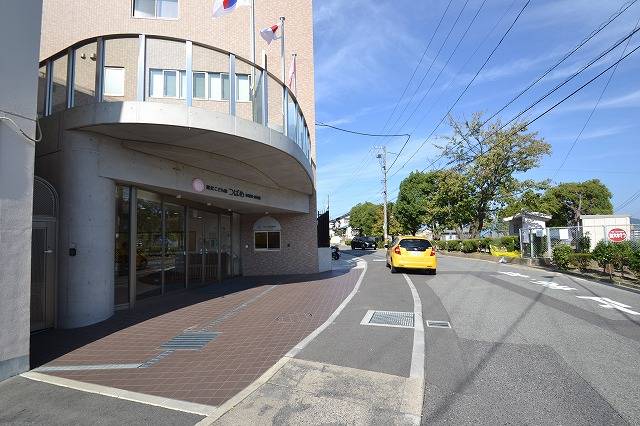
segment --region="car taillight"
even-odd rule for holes
[[[435,247],[432,247],[431,250],[430,256],[434,256],[436,255],[436,251]]]
[[[401,253],[400,247],[398,246],[397,245],[394,249],[394,253],[400,255]]]

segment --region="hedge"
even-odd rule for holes
[[[573,253],[573,249],[569,245],[563,244],[559,244],[553,248],[552,255],[552,261],[558,268],[563,269],[568,269],[570,262],[571,256]]]
[[[586,270],[590,263],[592,259],[592,255],[590,253],[578,252],[576,253],[572,253],[569,257],[569,263],[576,268],[582,270]]]

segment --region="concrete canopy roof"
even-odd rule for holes
[[[284,188],[311,195],[314,190],[313,174],[310,161],[306,158],[301,148],[293,141],[275,130],[238,117],[184,105],[149,102],[105,102],[80,107],[65,111],[64,128],[88,131],[122,140],[128,148],[253,183],[272,188]]]

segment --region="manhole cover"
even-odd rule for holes
[[[451,328],[451,326],[449,322],[445,321],[439,321],[427,320],[427,325],[428,327],[437,328]]]
[[[412,328],[414,327],[414,312],[385,311],[369,310],[360,324],[366,325],[385,326],[391,327]]]
[[[221,333],[218,332],[192,331],[190,332],[184,332],[174,337],[161,345],[162,348],[172,350],[200,350]]]

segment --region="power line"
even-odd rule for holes
[[[526,2],[504,34],[472,78],[465,87],[456,100],[446,113],[445,113],[436,126],[429,135],[403,165],[390,176],[393,176],[405,167],[413,158],[417,153],[426,143],[431,137],[449,114],[468,90],[480,73],[484,68],[497,50],[516,23],[526,8],[529,4],[531,0],[527,0]]]
[[[402,136],[409,137],[411,136],[408,134],[378,134],[370,133],[355,131],[338,127],[328,124],[320,122],[316,122],[315,125],[321,127],[326,127],[334,129],[340,131],[344,132],[363,136],[376,137],[398,137]]]
[[[616,64],[608,78],[593,108],[587,118],[587,119],[576,137],[573,142],[570,148],[565,155],[559,167],[557,168],[552,177],[551,180],[554,180],[560,170],[565,164],[569,156],[573,150],[588,125],[604,95],[617,70],[618,64]],[[623,50],[622,54],[623,56],[626,52],[632,38],[629,38]],[[640,18],[635,25],[636,29],[639,23],[640,25]]]
[[[456,26],[462,14],[470,0],[466,0],[462,8],[458,14],[454,22],[437,52],[427,70],[423,76],[419,84],[415,90],[412,94],[410,99],[405,105],[403,109],[398,116],[394,122],[390,127],[390,129],[393,129],[404,114],[409,106],[413,100],[416,94],[421,87],[426,78],[439,55],[446,44],[453,30]]]
[[[483,0],[482,2],[476,11],[472,19],[459,39],[457,43],[437,75],[429,87],[411,113],[399,128],[402,129],[415,114],[429,94],[437,81],[449,63],[476,20],[487,0]],[[409,140],[407,140],[401,149],[397,156],[389,167],[392,168],[403,151]]]
[[[429,41],[425,49],[424,50],[420,59],[416,65],[411,76],[400,97],[396,103],[391,113],[387,119],[383,127],[382,126],[382,131],[385,130],[390,120],[395,113],[398,107],[410,85],[430,46],[443,21],[444,18],[451,5],[453,0],[449,0],[449,2],[442,15],[436,27],[433,32]]]
[[[619,205],[618,207],[614,209],[614,213],[618,212],[622,209],[628,207],[632,203],[639,198],[640,198],[640,190],[639,190],[635,193],[624,202]]]

